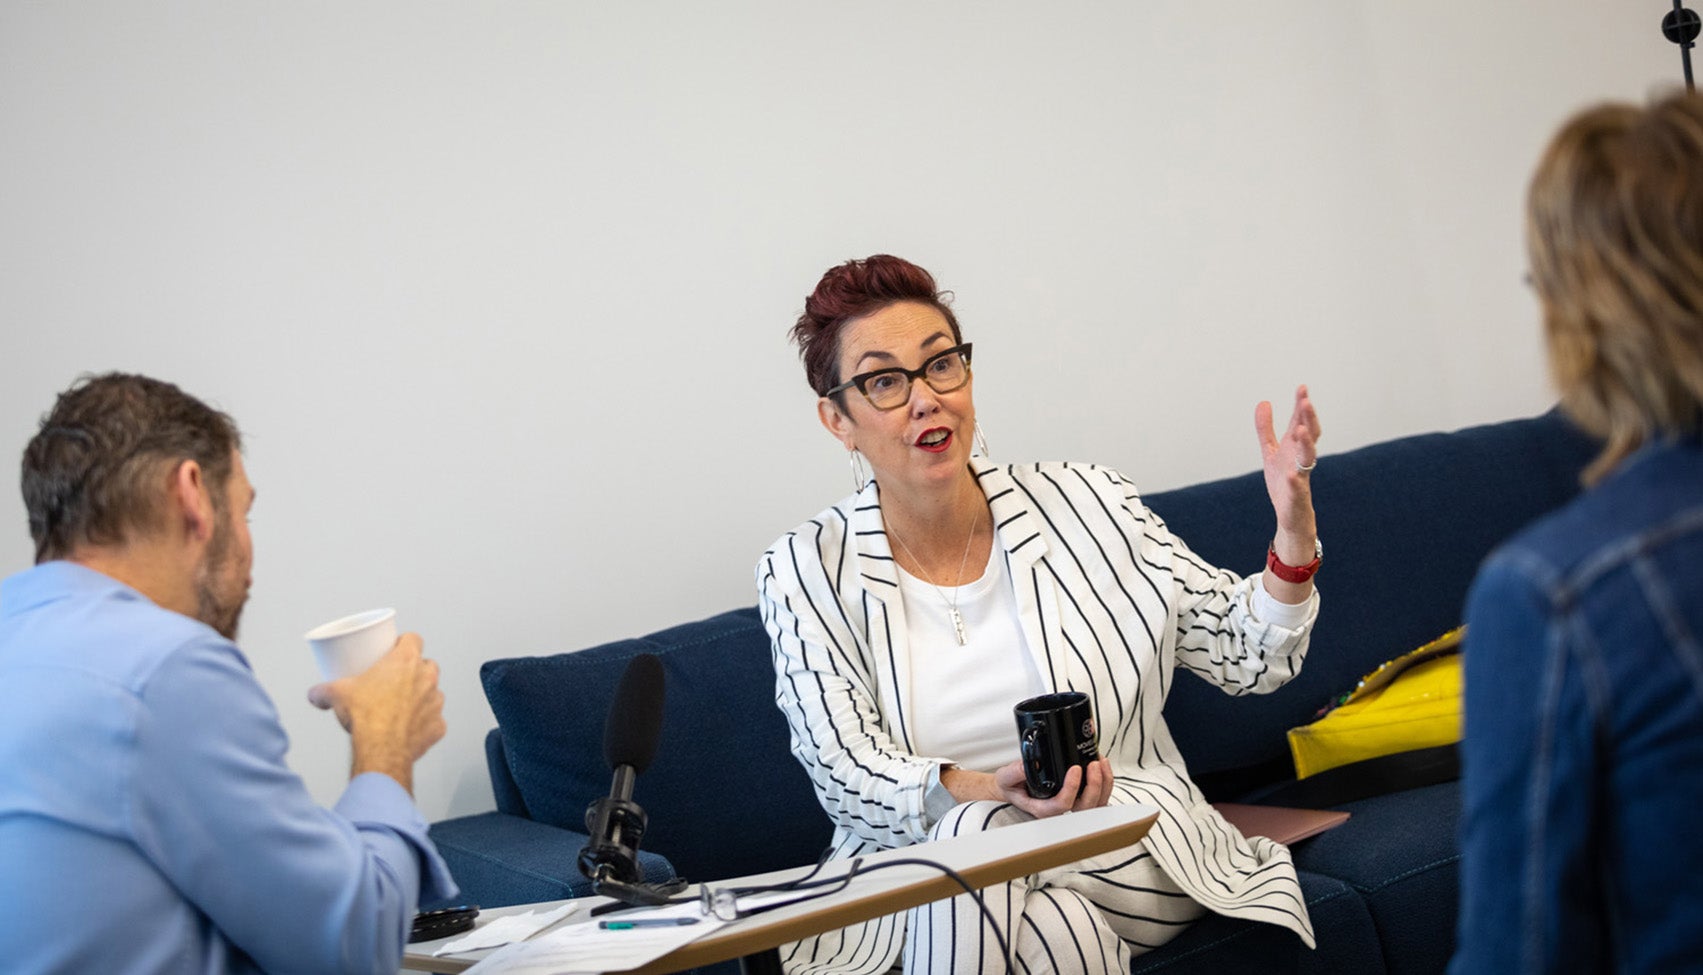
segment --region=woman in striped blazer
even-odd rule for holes
[[[1203,563],[1142,504],[1129,480],[1107,468],[1069,463],[996,465],[978,450],[968,343],[928,272],[896,257],[878,255],[829,269],[793,330],[826,428],[850,451],[857,492],[776,541],[756,566],[761,609],[773,644],[778,704],[790,724],[792,746],[836,828],[832,853],[840,858],[1109,803],[1146,803],[1160,811],[1147,839],[1134,847],[982,891],[992,922],[967,895],[799,942],[782,954],[788,972],[881,973],[902,956],[906,973],[1003,971],[1002,937],[1018,970],[1127,973],[1132,955],[1164,943],[1207,911],[1283,925],[1312,946],[1312,931],[1287,848],[1262,837],[1244,837],[1216,814],[1190,779],[1160,714],[1177,665],[1235,694],[1269,692],[1298,672],[1319,602],[1311,581],[1319,555],[1309,481],[1320,424],[1303,386],[1284,436],[1275,435],[1269,403],[1255,411],[1265,474],[1279,525],[1264,574],[1245,579]],[[1058,795],[1042,800],[1029,795],[1018,756],[1010,706],[1032,695],[1067,689],[1087,693],[1099,725],[1101,760],[1068,774]]]

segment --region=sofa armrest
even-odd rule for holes
[[[577,857],[589,840],[586,835],[500,812],[491,812],[437,822],[430,827],[430,836],[462,892],[457,902],[496,907],[588,896],[592,895],[591,883],[578,871]],[[675,871],[666,857],[640,850],[638,860],[646,882],[659,882],[674,877]]]
[[[524,800],[509,768],[505,746],[503,742],[500,728],[491,728],[485,739],[485,750],[495,805],[497,811],[529,819],[533,818]]]

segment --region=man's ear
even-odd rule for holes
[[[834,400],[828,397],[820,397],[818,403],[819,420],[825,428],[849,450],[855,447],[852,436],[854,424]]]
[[[210,491],[198,462],[185,459],[172,470],[168,485],[168,506],[174,522],[183,524],[186,534],[197,540],[204,541],[211,538],[216,527],[215,518]]]

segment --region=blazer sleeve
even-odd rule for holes
[[[1137,541],[1145,552],[1144,561],[1168,569],[1176,613],[1176,663],[1233,695],[1268,693],[1291,680],[1301,669],[1318,610],[1319,598],[1316,590],[1309,598],[1306,618],[1299,627],[1289,628],[1260,620],[1253,612],[1254,587],[1261,584],[1259,575],[1245,578],[1206,563],[1178,537],[1173,535],[1160,517],[1142,504],[1132,483],[1119,474],[1124,490],[1124,502],[1141,536]]]
[[[925,792],[932,773],[943,762],[910,754],[891,738],[879,707],[867,640],[843,609],[820,554],[821,541],[800,531],[784,537],[760,559],[756,570],[760,611],[770,637],[776,676],[776,702],[789,724],[792,751],[810,776],[818,798],[836,826],[886,849],[927,839]]]

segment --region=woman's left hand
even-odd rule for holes
[[[1256,408],[1255,423],[1262,454],[1265,482],[1276,516],[1278,529],[1277,550],[1279,557],[1289,564],[1304,564],[1311,561],[1317,532],[1310,485],[1310,471],[1317,461],[1317,441],[1321,432],[1319,420],[1306,386],[1297,387],[1294,407],[1288,426],[1280,440],[1276,435],[1273,424],[1273,409],[1270,402],[1260,402]]]

